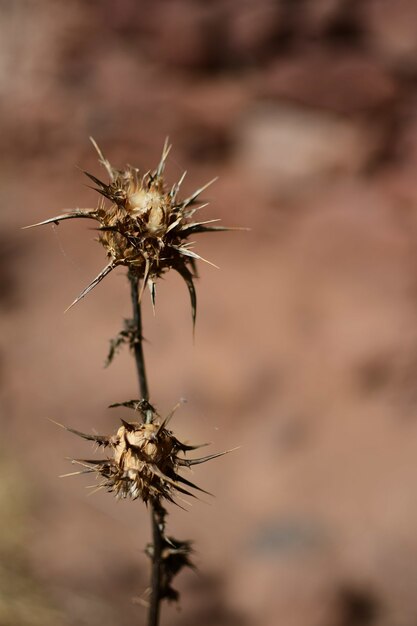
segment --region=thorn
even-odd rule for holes
[[[172,146],[168,144],[170,138],[166,137],[162,153],[161,159],[156,172],[157,176],[161,176],[164,170],[166,161]]]
[[[236,450],[239,449],[239,445],[238,447],[222,452],[195,459],[181,459],[179,463],[181,465],[185,465],[189,467],[193,465],[195,465],[200,464],[213,459],[218,458]]]
[[[104,190],[108,188],[108,185],[93,175],[84,170],[82,170],[83,173],[93,181],[93,182]],[[96,189],[96,191],[100,191],[100,189]]]
[[[113,259],[93,280],[79,295],[70,305],[64,312],[66,312],[70,309],[82,299],[95,287],[118,265]]]
[[[179,475],[176,475],[176,480],[183,483],[184,484],[201,492],[211,496],[213,497],[215,496],[211,493],[197,486],[197,485],[190,481]]]
[[[184,180],[187,173],[187,171],[184,171],[183,175],[181,177],[178,182],[173,185],[171,189],[170,194],[171,198],[175,199],[176,196]]]
[[[192,275],[188,268],[184,264],[178,268],[175,268],[177,271],[183,278],[188,288],[190,297],[191,305],[192,318],[193,328],[193,337],[195,332],[196,315],[197,309],[197,298]]]
[[[111,201],[113,201],[112,195],[111,194],[108,189],[110,188],[108,186],[101,188],[94,187],[90,185],[85,186],[100,194],[105,198]]]
[[[183,488],[174,480],[165,475],[155,464],[149,464],[152,471],[160,478],[164,481],[173,486],[178,491],[186,495],[190,496],[194,498],[198,498],[196,496],[187,490]]]
[[[93,146],[97,152],[99,156],[99,161],[105,168],[110,178],[110,179],[112,183],[114,179],[114,172],[112,167],[110,163],[104,156],[98,145],[92,136],[89,137],[89,138]]]
[[[86,474],[91,473],[94,471],[91,469],[87,470],[86,468],[86,470],[82,470],[59,475],[58,477],[61,478],[70,477],[72,476]]]
[[[67,427],[60,423],[56,421],[51,418],[45,418],[49,421],[54,424],[66,430],[67,430]]]
[[[98,467],[105,465],[110,462],[109,459],[94,460],[74,459],[70,459],[72,464],[75,464],[80,465],[88,469],[88,468],[95,472],[97,466]]]
[[[188,256],[197,260],[200,260],[212,266],[217,269],[221,269],[218,266],[197,254],[191,250],[182,246],[182,247],[172,245],[169,247],[172,247],[185,256]],[[192,245],[190,241],[190,243],[186,245]]]
[[[109,404],[109,408],[114,408],[122,406],[125,407],[130,408],[136,411],[140,411],[144,415],[145,412],[150,411],[156,415],[159,416],[158,412],[156,410],[147,400],[141,399],[137,400],[136,399],[118,403]]]
[[[94,490],[89,492],[88,495],[89,496],[91,496],[103,489],[105,488],[105,485],[99,485]]]
[[[210,443],[206,443],[194,445],[190,445],[182,443],[183,442],[178,442],[179,444],[179,449],[185,452],[187,451],[191,451],[199,449],[203,447],[206,447],[212,444]]]
[[[150,602],[144,599],[139,597],[135,597],[132,601],[133,603],[142,607],[146,609],[148,609],[150,605]]]
[[[146,256],[145,261],[145,269],[144,274],[140,288],[138,299],[139,304],[141,303],[143,292],[148,280],[149,275],[151,266],[148,258]]]
[[[251,229],[249,229],[236,227],[212,226],[202,226],[194,229],[193,228],[191,232],[195,234],[207,232],[216,232],[237,231],[247,231]]]
[[[221,221],[220,218],[216,218],[218,219],[213,219],[207,220],[200,222],[187,224],[184,228],[183,230],[184,230],[188,228],[192,228],[198,226]]]
[[[118,228],[115,226],[107,226],[101,225],[95,229],[94,230],[105,232],[120,232]]]
[[[181,221],[182,218],[180,217],[171,224],[170,225],[167,229],[166,232],[167,233],[169,232],[177,226],[178,226]],[[184,230],[186,229],[181,229]]]
[[[155,312],[156,292],[156,283],[151,279],[149,279],[147,284],[150,291],[151,299],[153,314],[155,317]]]
[[[197,265],[195,259],[191,258],[190,257],[190,261],[192,277],[198,279],[199,277],[199,275]]]
[[[92,210],[86,209],[84,210],[78,209],[73,211],[59,215],[37,223],[22,227],[22,230],[27,229],[33,228],[39,226],[50,224],[58,225],[60,221],[77,218],[97,219],[97,214],[95,210],[91,209]]]
[[[136,427],[135,425],[124,420],[125,419],[120,418],[120,420],[122,424],[128,432],[132,432],[134,431]]]
[[[156,434],[156,436],[160,433],[163,428],[165,428],[168,423],[169,423],[176,411],[184,402],[183,400],[180,400],[173,408],[167,416],[160,425],[158,429],[155,434]]]
[[[109,445],[109,436],[93,435],[87,434],[72,428],[66,426],[50,418],[46,418],[50,421],[56,425],[64,429],[69,432],[87,440],[93,441],[101,445],[105,446]]]
[[[218,180],[218,177],[215,177],[207,183],[198,189],[190,196],[182,202],[182,208],[184,208],[193,203],[198,196],[213,183]]]
[[[199,206],[191,209],[186,212],[186,217],[192,217],[196,212],[201,210],[209,205],[209,202],[206,202]]]

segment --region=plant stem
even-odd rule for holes
[[[161,576],[162,554],[164,543],[164,537],[163,533],[164,527],[165,510],[156,499],[154,502],[151,502],[151,517],[153,541],[153,551],[152,566],[151,583],[152,589],[148,617],[148,626],[156,626],[159,624],[161,597]]]
[[[139,300],[139,279],[129,272],[128,277],[130,282],[133,313],[134,329],[135,334],[134,351],[140,391],[141,399],[149,400],[149,393],[147,381],[144,357],[143,348],[142,325],[141,306]]]
[[[152,555],[151,594],[148,615],[148,626],[158,626],[160,614],[161,592],[161,574],[162,552],[164,541],[164,534],[163,536],[165,511],[158,500],[150,501],[153,546]],[[129,272],[128,277],[130,282],[135,334],[134,351],[139,384],[140,393],[142,399],[149,400],[149,392],[146,373],[143,349],[142,323],[141,308],[139,300],[139,282],[138,278]]]

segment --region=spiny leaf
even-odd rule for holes
[[[95,176],[84,170],[82,170],[85,175],[89,178],[97,185],[102,189],[104,190],[108,190],[109,189],[109,185],[106,183],[105,183],[99,179]]]
[[[227,454],[239,448],[234,448],[229,450],[199,458],[193,459],[181,459],[179,460],[179,464],[184,466],[188,466],[188,467],[206,462],[213,459],[218,458]]]
[[[214,226],[206,226],[204,222],[201,223],[191,224],[183,229],[187,234],[195,234],[207,232],[218,232],[235,231],[239,231],[248,230],[250,229],[236,227]],[[212,221],[217,221],[216,219]]]
[[[218,177],[215,177],[207,183],[198,189],[186,199],[181,203],[182,208],[184,208],[195,202],[196,198],[206,189],[217,180],[218,180]]]
[[[183,264],[175,268],[185,281],[188,288],[190,297],[191,305],[192,316],[193,328],[193,333],[195,328],[197,307],[197,300],[196,293],[193,281],[193,277],[191,273],[187,267]]]
[[[91,135],[89,138],[92,144],[97,152],[99,156],[99,161],[105,168],[108,174],[111,181],[112,183],[115,177],[115,172],[109,161],[105,158],[99,147],[96,142]]]
[[[176,490],[184,494],[192,497],[197,498],[193,493],[183,488],[174,480],[165,475],[155,464],[150,464],[150,467],[154,474],[156,475],[164,481],[175,487]]]
[[[168,156],[172,146],[168,143],[170,138],[166,137],[161,158],[160,162],[157,169],[156,174],[158,177],[162,175],[164,171],[166,160]]]
[[[135,429],[137,425],[128,422],[121,418],[120,419],[120,420],[122,424],[128,432],[133,432]]]
[[[156,435],[157,435],[165,428],[172,418],[176,411],[184,402],[184,400],[180,400],[173,408],[167,416],[162,422],[158,428]]]
[[[151,299],[153,314],[155,315],[156,294],[156,284],[154,280],[150,279],[147,282],[149,290],[150,290]]]
[[[97,219],[97,213],[95,209],[76,209],[70,211],[37,223],[22,227],[22,229],[27,229],[49,224],[53,223],[54,224],[58,225],[60,221],[77,218]]]
[[[176,473],[175,480],[182,483],[201,492],[214,497],[213,494],[199,487],[195,484],[193,482],[189,481],[182,476]]]
[[[178,182],[175,183],[172,187],[170,193],[171,198],[175,200],[176,196],[187,173],[185,170],[183,174],[181,177]]]
[[[178,449],[179,449],[184,452],[189,451],[197,450],[197,449],[211,445],[208,443],[206,443],[194,445],[185,444],[177,440]]]
[[[79,295],[70,305],[65,312],[66,312],[81,300],[105,278],[117,265],[117,261],[111,260],[103,269],[91,282]]]
[[[57,425],[65,430],[74,434],[82,438],[87,440],[96,442],[100,446],[107,447],[110,443],[110,436],[104,436],[92,434],[87,434],[72,428],[66,426],[54,420],[50,419],[51,422]]]
[[[140,288],[138,300],[140,304],[141,303],[143,292],[148,280],[151,269],[151,264],[148,257],[146,257],[145,260],[145,267],[144,274]]]
[[[111,408],[124,407],[132,409],[136,411],[140,411],[144,416],[148,410],[157,415],[158,414],[155,408],[150,404],[148,400],[141,398],[143,399],[136,399],[123,402],[119,403],[114,403],[108,406]]]
[[[170,247],[177,250],[179,252],[183,255],[186,256],[190,257],[196,260],[200,260],[216,268],[217,269],[219,269],[219,267],[213,263],[202,257],[184,246],[180,247],[182,246],[171,245]],[[185,245],[192,245],[191,241],[190,243]]]

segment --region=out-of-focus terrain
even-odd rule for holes
[[[144,312],[148,372],[153,401],[164,414],[182,397],[188,398],[171,425],[184,440],[212,442],[211,451],[241,446],[237,452],[195,470],[194,480],[217,496],[211,503],[195,502],[188,512],[172,509],[168,527],[176,537],[194,539],[199,574],[190,571],[177,578],[182,608],[165,607],[163,624],[212,626],[410,626],[417,623],[417,6],[414,0],[264,0],[69,2],[6,0],[0,4],[0,204],[0,325],[1,440],[0,445],[0,626],[121,626],[145,623],[145,610],[135,601],[147,586],[148,564],[142,551],[149,538],[148,513],[140,503],[117,502],[102,492],[89,497],[83,478],[57,478],[72,469],[66,458],[92,456],[91,446],[52,424],[47,417],[87,432],[110,433],[129,412],[105,408],[111,403],[137,397],[136,380],[129,354],[123,352],[109,369],[102,369],[109,342],[130,312],[125,272],[118,270],[67,315],[62,312],[105,263],[104,253],[85,221],[23,232],[19,227],[55,215],[62,208],[95,206],[97,200],[78,167],[103,176],[88,138],[92,134],[115,166],[129,162],[145,170],[155,167],[167,134],[174,145],[168,164],[168,179],[173,182],[187,169],[184,194],[219,174],[220,180],[205,194],[212,202],[203,214],[252,231],[199,236],[198,251],[222,268],[200,267],[198,327],[193,346],[187,289],[178,277],[169,275],[159,285],[156,318],[146,297]]]

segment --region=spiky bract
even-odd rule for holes
[[[67,212],[34,225],[36,226],[74,218],[87,218],[95,220],[99,223],[99,242],[105,247],[109,260],[108,264],[78,297],[73,304],[81,299],[118,265],[126,266],[133,275],[142,281],[142,291],[145,284],[149,287],[153,305],[155,304],[155,285],[157,278],[170,269],[176,270],[185,281],[189,291],[194,322],[196,313],[196,295],[193,281],[196,275],[195,261],[202,258],[191,249],[193,242],[187,241],[191,235],[204,232],[230,230],[224,227],[210,225],[219,220],[193,221],[193,216],[196,211],[206,205],[197,206],[197,198],[214,180],[208,183],[183,200],[178,200],[178,193],[185,174],[168,190],[163,176],[166,162],[171,146],[165,143],[160,162],[156,170],[141,175],[138,169],[128,165],[124,170],[115,169],[103,155],[96,143],[92,141],[99,155],[99,161],[105,168],[109,177],[109,182],[105,183],[88,172],[84,173],[97,185],[93,188],[110,202],[110,206],[102,199],[96,209],[78,209]]]
[[[183,444],[165,426],[167,419],[160,423],[156,421],[149,423],[127,422],[122,419],[122,425],[114,436],[90,435],[68,428],[68,430],[86,439],[94,441],[99,445],[111,449],[112,453],[108,458],[100,460],[76,460],[72,462],[81,465],[84,469],[77,473],[95,473],[100,480],[98,488],[103,488],[115,494],[117,498],[141,498],[146,504],[149,500],[158,501],[164,499],[175,503],[174,496],[181,494],[195,497],[186,487],[207,493],[196,485],[179,474],[181,467],[195,465],[223,455],[225,452],[194,459],[185,458],[185,452],[201,447]]]

